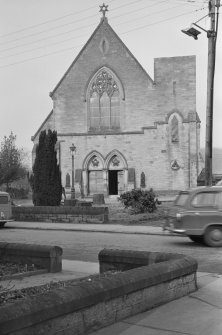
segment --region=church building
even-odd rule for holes
[[[107,7],[103,4],[100,8],[102,15],[100,23],[59,82],[50,94],[53,102],[53,109],[32,138],[34,144],[33,151],[33,160],[35,156],[35,151],[41,131],[49,129],[56,130],[58,139],[56,148],[58,160],[62,175],[62,183],[66,190],[66,193],[70,193],[73,175],[76,195],[88,196],[98,193],[102,193],[106,196],[117,195],[135,188],[139,188],[159,190],[181,190],[196,186],[199,173],[201,169],[199,160],[200,126],[200,120],[196,111],[196,61],[195,56],[185,56],[154,59],[154,76],[153,80],[108,23],[106,15]],[[73,153],[74,157],[74,170],[72,166],[72,153],[70,149],[74,143],[76,149]]]

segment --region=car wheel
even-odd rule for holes
[[[204,236],[204,241],[206,244],[207,245],[213,247],[218,247],[222,246],[222,227],[218,226],[211,226],[207,228],[205,233]]]
[[[191,240],[194,242],[198,243],[202,243],[203,241],[203,236],[190,235],[188,236],[190,239]]]
[[[4,227],[4,226],[6,222],[0,222],[0,228]]]

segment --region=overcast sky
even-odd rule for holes
[[[12,131],[17,135],[17,145],[31,150],[32,146],[31,138],[48,115],[52,108],[52,101],[49,94],[54,88],[83,46],[87,41],[100,21],[99,5],[103,5],[101,0],[0,0],[0,84],[1,100],[0,141]],[[108,22],[152,78],[153,78],[153,58],[196,55],[197,67],[197,111],[201,120],[201,146],[204,147],[205,141],[206,95],[208,39],[203,30],[197,41],[182,33],[181,30],[190,26],[192,22],[196,22],[202,18],[198,23],[205,29],[209,29],[208,6],[207,1],[197,0],[108,0],[104,3],[109,5]],[[217,55],[215,81],[214,110],[214,128],[213,143],[214,147],[222,147],[221,135],[222,129],[222,42],[221,25],[219,21],[219,28],[217,44]]]

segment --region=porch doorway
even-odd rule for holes
[[[108,173],[108,187],[109,195],[116,195],[121,194],[124,190],[124,171],[122,170],[109,170]]]
[[[103,171],[97,170],[99,171],[89,171],[88,175],[89,195],[101,193],[104,193],[104,186]]]

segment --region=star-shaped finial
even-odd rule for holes
[[[100,9],[100,12],[104,13],[103,14],[103,19],[105,16],[105,14],[108,10],[108,5],[106,5],[103,3],[100,7],[99,5]]]

